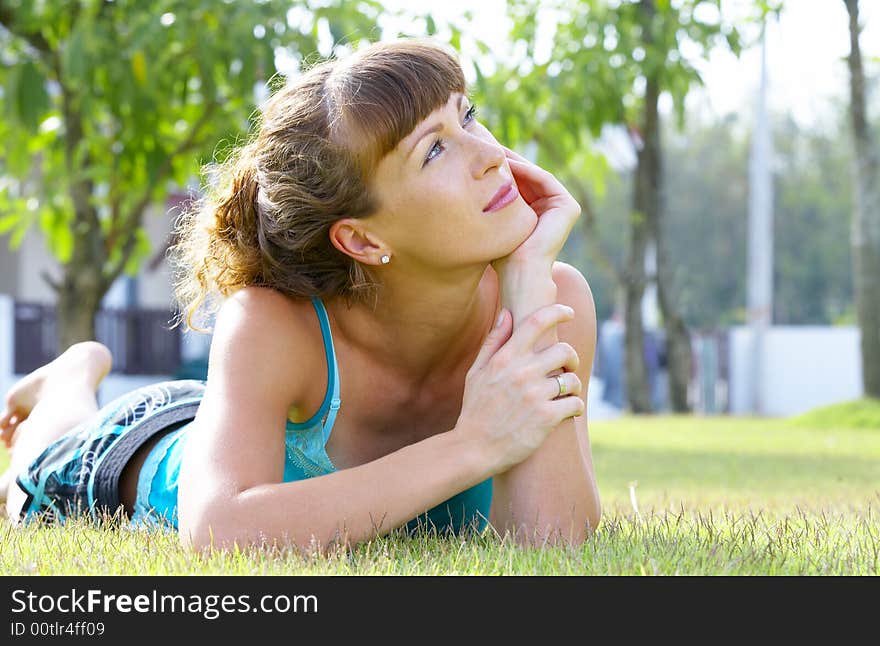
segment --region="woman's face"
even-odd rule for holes
[[[537,215],[519,195],[503,149],[490,132],[476,120],[468,99],[456,92],[445,105],[432,113],[379,162],[371,184],[379,205],[378,211],[369,217],[371,231],[380,237],[397,259],[449,269],[471,264],[485,264],[509,254],[527,239],[537,224]],[[500,192],[506,195],[498,208],[489,206]],[[505,187],[514,189],[512,195]]]

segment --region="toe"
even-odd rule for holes
[[[5,411],[0,417],[0,439],[6,447],[7,449],[11,447],[12,439],[19,422],[19,417],[10,411]]]

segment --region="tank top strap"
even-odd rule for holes
[[[329,402],[329,408],[323,427],[323,440],[325,444],[328,440],[339,409],[341,405],[338,368],[329,320],[324,304],[318,297],[312,296],[311,300],[318,316],[322,333],[328,370],[328,388],[321,410],[323,411]]]

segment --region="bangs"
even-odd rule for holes
[[[432,112],[446,104],[452,93],[466,93],[466,84],[460,64],[454,56],[437,45],[419,42],[404,41],[370,46],[363,54],[355,54],[327,79],[327,97],[331,102],[330,136],[334,142],[347,148],[356,156],[364,173],[368,174],[378,161],[390,152]]]

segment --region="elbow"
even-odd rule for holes
[[[585,531],[583,540],[585,541],[593,536],[597,530],[601,521],[602,515],[602,510],[601,501],[597,490],[594,485],[592,492],[593,493],[586,516],[584,523],[584,527]]]
[[[185,549],[197,552],[208,552],[218,549],[228,549],[239,543],[240,537],[236,536],[233,530],[235,524],[229,512],[228,506],[211,505],[198,510],[192,510],[188,512],[181,510],[179,517],[178,530],[180,544]]]
[[[579,525],[573,533],[573,544],[578,545],[586,543],[596,532],[600,523],[602,514],[601,505],[597,495],[586,512],[579,520]]]
[[[593,510],[588,515],[586,519],[584,541],[590,538],[594,535],[598,528],[601,520],[602,512],[600,502],[599,504],[598,500]]]
[[[213,550],[215,546],[215,533],[212,526],[199,524],[185,525],[181,524],[179,530],[179,538],[181,546],[188,551],[199,552],[209,552]]]

